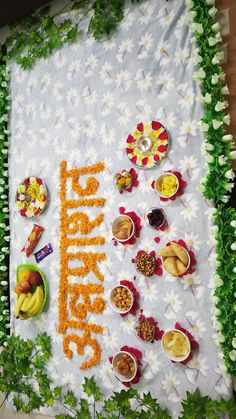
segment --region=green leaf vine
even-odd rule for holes
[[[84,379],[83,389],[86,396],[78,400],[72,391],[59,386],[54,388],[51,380],[48,376],[47,367],[51,354],[51,341],[48,334],[44,333],[37,336],[35,340],[28,339],[24,340],[18,336],[13,335],[7,338],[7,346],[0,354],[0,391],[6,394],[0,408],[11,395],[16,410],[28,413],[37,410],[44,406],[50,407],[55,405],[60,412],[55,419],[67,419],[71,418],[82,419],[116,419],[120,418],[131,419],[171,419],[170,413],[159,405],[158,400],[153,397],[150,392],[141,394],[134,388],[113,393],[109,398],[105,399],[99,386],[93,377]],[[186,397],[182,402],[182,411],[181,418],[190,419],[219,418],[221,412],[227,413],[231,419],[236,418],[236,406],[233,399],[216,401],[207,396],[202,396],[198,389],[193,393],[187,392]]]

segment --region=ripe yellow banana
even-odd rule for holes
[[[15,317],[18,318],[19,318],[20,312],[20,310],[25,300],[26,296],[26,294],[20,294],[18,299],[15,305],[14,312]]]
[[[26,312],[28,313],[34,306],[36,302],[37,298],[37,288],[33,294],[30,294],[30,298],[28,299],[27,300],[25,304],[24,309],[25,310],[21,309]]]
[[[19,316],[21,320],[27,320],[29,318],[27,314],[28,313],[20,312]]]
[[[21,312],[25,312],[27,311],[27,307],[32,297],[32,294],[30,293],[25,294],[26,296],[26,298],[25,298],[23,303],[20,309]]]
[[[43,288],[42,286],[38,286],[35,292],[36,294],[37,292],[36,299],[34,306],[31,309],[27,311],[28,316],[35,316],[41,309],[43,303],[44,297],[44,293]]]

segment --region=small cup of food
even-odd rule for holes
[[[129,240],[134,234],[135,230],[134,222],[133,221],[129,216],[125,215],[120,215],[113,220],[112,225],[112,233],[115,239],[120,242],[124,242]]]
[[[124,314],[129,312],[133,305],[133,301],[134,301],[132,292],[129,289],[129,288],[123,285],[118,285],[114,287],[113,287],[110,293],[110,299],[109,297],[110,304],[113,310],[116,312],[120,314]]]
[[[144,219],[147,226],[147,227],[152,229],[157,230],[163,226],[165,224],[166,220],[165,215],[163,209],[159,208],[151,207],[153,208],[149,208],[144,215]]]
[[[142,341],[147,342],[152,342],[154,338],[155,334],[155,325],[148,320],[146,319],[140,319],[135,323],[134,327],[134,331],[137,338]]]
[[[167,172],[159,175],[156,180],[154,185],[155,187],[155,191],[159,197],[166,198],[171,198],[178,191],[179,187],[179,181],[177,177],[172,173],[171,172]]]
[[[144,276],[147,277],[149,277],[153,275],[156,268],[156,262],[155,257],[151,255],[146,252],[145,252],[138,254],[135,259],[136,269],[136,270]]]
[[[188,271],[191,261],[190,256],[187,250],[182,246],[175,242],[172,242],[170,245],[165,247],[158,252],[158,256],[162,256],[163,266],[164,270],[168,273],[174,276],[179,276],[184,274]]]
[[[119,380],[123,382],[128,382],[133,380],[137,373],[137,363],[135,359],[132,355],[125,351],[120,351],[115,354],[113,358],[112,365],[114,373]]]
[[[120,191],[123,191],[128,189],[132,186],[133,180],[132,176],[128,170],[123,170],[121,171],[116,173],[114,177],[114,184],[116,188]]]
[[[191,349],[191,347],[189,339],[183,332],[176,329],[171,329],[166,331],[165,332],[161,341],[161,346],[164,353],[170,360],[177,362],[181,362],[187,359],[190,353]]]

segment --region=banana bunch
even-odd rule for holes
[[[40,310],[42,306],[44,298],[44,295],[43,286],[38,286],[33,294],[29,293],[24,294],[20,294],[14,309],[14,314],[16,318],[20,318],[21,320],[25,320],[36,315]]]

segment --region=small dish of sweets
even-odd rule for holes
[[[131,291],[126,286],[122,285],[118,285],[113,288],[112,289],[110,293],[110,304],[113,310],[118,313],[120,314],[124,314],[128,312],[132,308],[133,304],[133,295]]]
[[[162,338],[161,343],[162,349],[164,353],[167,357],[173,361],[177,362],[181,362],[187,359],[190,353],[191,349],[191,347],[189,339],[184,333],[176,329],[166,330]]]
[[[129,240],[133,235],[135,231],[134,224],[133,220],[128,216],[126,215],[121,215],[117,217],[113,220],[112,227],[112,233],[115,239],[120,242],[124,242]]]
[[[112,365],[114,373],[118,379],[124,382],[127,382],[132,381],[135,376],[137,372],[137,363],[135,359],[132,355],[125,351],[120,351],[115,354],[113,358]]]
[[[155,258],[151,255],[145,252],[144,253],[137,255],[135,262],[137,271],[146,277],[152,276],[156,268],[156,262]]]
[[[114,178],[114,182],[115,186],[119,191],[123,191],[128,189],[132,186],[133,180],[132,176],[128,170],[122,170],[122,171],[115,174]]]
[[[162,256],[163,265],[163,269],[164,267],[165,271],[174,276],[184,275],[183,274],[189,269],[190,263],[190,256],[187,250],[183,247],[177,243],[173,242],[170,245],[165,247],[158,252],[158,256]]]
[[[178,179],[174,174],[170,172],[166,172],[159,175],[155,182],[155,191],[160,197],[165,198],[169,198],[173,196],[178,191],[179,187],[179,183]]]
[[[136,323],[134,327],[135,334],[138,339],[142,341],[149,342],[153,341],[155,334],[155,325],[146,319],[139,319]]]
[[[144,219],[147,226],[148,227],[152,229],[157,230],[160,228],[165,224],[166,220],[164,212],[161,208],[156,208],[152,207],[154,208],[149,208],[146,212],[144,216]]]

